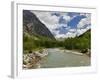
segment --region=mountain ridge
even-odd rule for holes
[[[53,35],[47,27],[38,19],[34,13],[32,13],[28,10],[23,10],[23,26],[24,32],[26,32],[30,34],[31,35],[38,35],[46,37],[53,39],[55,39]]]

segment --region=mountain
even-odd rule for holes
[[[91,29],[88,30],[84,33],[81,35],[77,37],[81,38],[82,37],[91,38]]]
[[[56,39],[54,37],[47,27],[36,17],[36,15],[28,10],[23,10],[23,25],[24,33],[29,33],[31,35],[36,35],[46,37],[53,39]]]
[[[81,35],[74,38],[67,38],[64,43],[65,43],[65,47],[66,49],[70,49],[81,50],[79,51],[86,49],[84,50],[91,49],[91,30],[89,30],[87,31]]]

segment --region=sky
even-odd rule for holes
[[[90,13],[86,13],[72,12],[56,12],[52,11],[54,12],[51,12],[47,11],[49,12],[43,11],[30,11],[35,14],[42,23],[46,25],[46,26],[51,32],[55,37],[56,38],[65,38],[72,37],[72,38],[80,35],[84,33],[88,30],[90,29],[91,25],[91,15]]]

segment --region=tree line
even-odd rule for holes
[[[54,39],[50,39],[50,38],[37,35],[38,36],[32,35],[27,34],[29,33],[25,33],[23,36],[23,49],[25,50],[29,50],[27,51],[32,50],[33,50],[41,48],[50,48],[61,47],[65,49],[74,50],[72,49],[80,50],[80,51],[84,49],[90,49],[91,47],[91,35],[90,31],[87,31],[87,32],[80,36],[78,36],[74,38],[67,38],[61,41],[55,39],[54,41]]]

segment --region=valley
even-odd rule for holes
[[[87,31],[80,35],[76,35],[75,37],[62,38],[57,39],[52,33],[46,26],[46,25],[41,22],[35,14],[27,10],[23,10],[23,68],[26,69],[46,68],[66,67],[73,67],[86,66],[90,66],[91,62],[90,59],[91,61],[91,29],[87,30]]]

